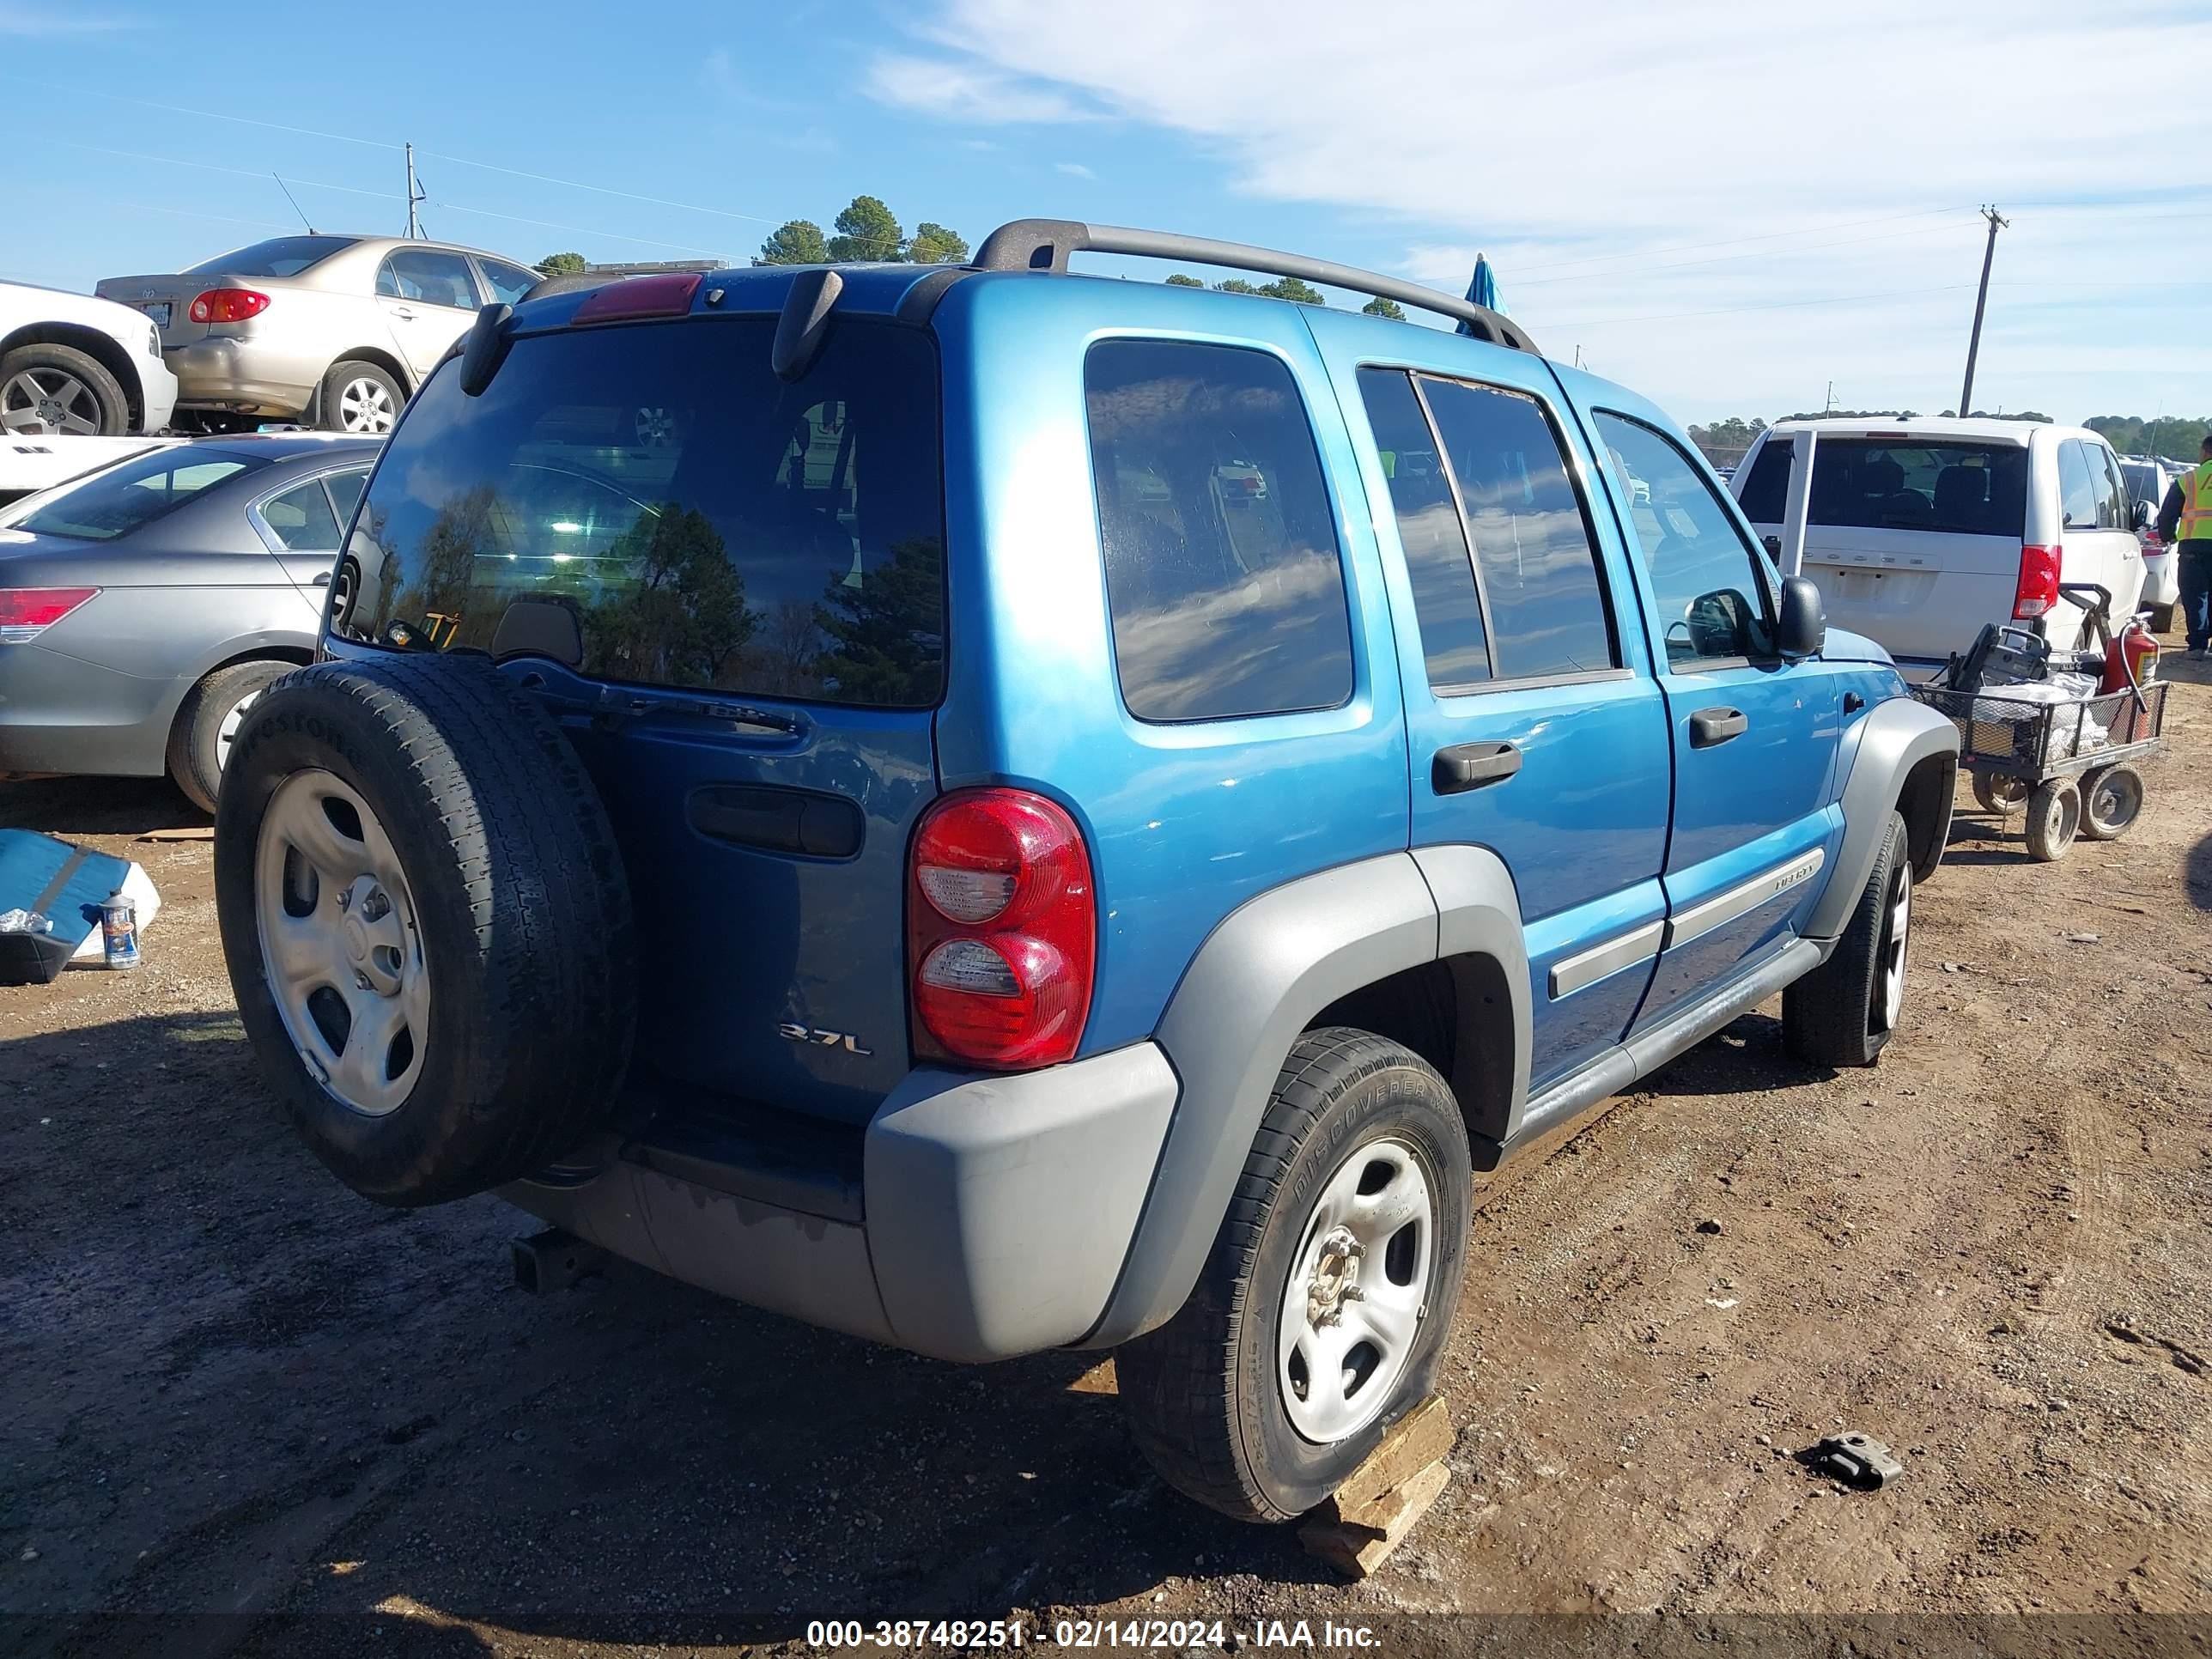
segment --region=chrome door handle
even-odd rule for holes
[[[1521,751],[1510,742],[1477,742],[1450,746],[1437,750],[1432,758],[1431,778],[1433,792],[1439,795],[1463,793],[1508,780],[1517,774],[1523,762]]]
[[[1723,707],[1696,711],[1690,718],[1690,740],[1692,748],[1711,747],[1732,739],[1747,730],[1747,716],[1739,709]]]

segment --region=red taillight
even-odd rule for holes
[[[268,295],[258,291],[240,289],[218,289],[204,291],[191,301],[187,315],[196,323],[233,323],[246,320],[266,310],[271,302]]]
[[[96,595],[100,590],[96,587],[0,589],[0,645],[27,642]]]
[[[919,1053],[1008,1071],[1054,1064],[1074,1055],[1086,1021],[1095,969],[1096,904],[1087,852],[1079,826],[1060,805],[1029,792],[994,787],[949,795],[929,809],[915,835],[908,872],[908,963]]]
[[[2015,619],[2028,620],[2045,616],[2058,603],[2063,562],[2063,548],[2056,544],[2048,547],[2027,544],[2022,546],[2014,614]]]
[[[698,272],[686,272],[646,276],[615,281],[591,292],[570,319],[579,324],[687,314],[702,278]]]

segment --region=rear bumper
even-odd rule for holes
[[[291,416],[307,409],[322,370],[270,349],[258,340],[211,337],[166,353],[165,362],[177,381],[176,406],[185,409],[199,408],[270,416]]]
[[[1000,1078],[917,1069],[885,1100],[862,1136],[858,1205],[834,1196],[811,1200],[788,1167],[703,1166],[696,1156],[659,1157],[648,1136],[579,1186],[515,1183],[501,1194],[521,1208],[623,1256],[688,1283],[799,1319],[951,1361],[984,1362],[1079,1342],[1103,1316],[1133,1240],[1178,1094],[1177,1078],[1159,1048],[1148,1042],[1042,1072]]]

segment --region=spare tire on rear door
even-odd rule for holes
[[[605,811],[577,755],[541,708],[479,658],[399,658],[324,664],[293,673],[258,699],[233,743],[216,816],[216,877],[223,949],[242,1018],[264,1074],[300,1136],[349,1187],[378,1201],[410,1206],[463,1197],[527,1175],[569,1152],[605,1118],[628,1064],[635,1023],[635,951],[629,885]]]

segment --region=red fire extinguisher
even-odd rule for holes
[[[2108,642],[2100,693],[2109,694],[2148,685],[2156,676],[2160,644],[2140,617],[2130,617]]]

